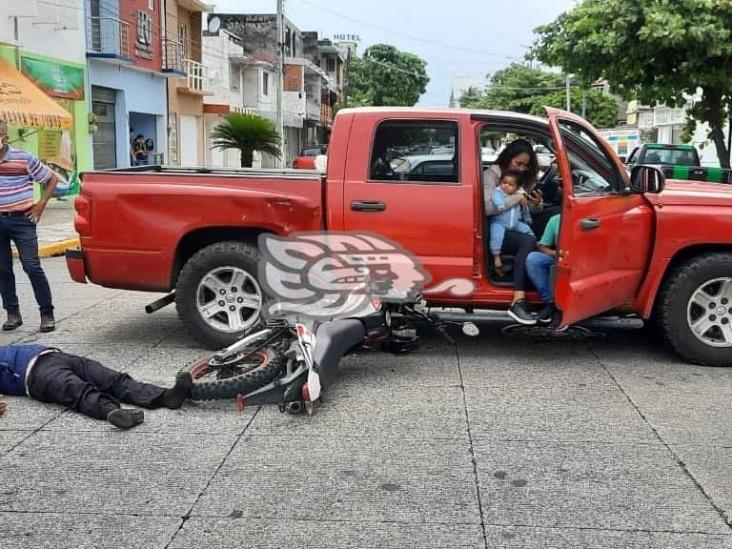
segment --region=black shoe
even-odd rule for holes
[[[143,423],[144,419],[144,414],[143,410],[137,409],[121,408],[117,408],[108,413],[106,418],[109,423],[121,429],[129,429]]]
[[[190,391],[193,381],[190,372],[179,372],[176,377],[175,385],[171,389],[166,389],[161,398],[162,405],[170,409],[176,409],[180,408],[185,400],[189,397]]]
[[[15,314],[9,314],[6,322],[2,326],[2,331],[11,331],[16,329],[23,325],[23,320],[19,313]]]
[[[550,323],[553,318],[555,310],[556,310],[553,303],[546,303],[539,312],[537,318],[538,322],[543,324]]]
[[[517,322],[524,325],[534,325],[537,321],[526,300],[521,299],[511,305],[507,312],[510,317]]]

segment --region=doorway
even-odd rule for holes
[[[201,165],[198,155],[198,146],[200,137],[199,122],[199,118],[194,116],[180,115],[180,162],[181,166],[197,166]]]
[[[96,86],[92,86],[92,112],[96,119],[97,130],[93,135],[93,152],[94,168],[98,170],[103,169],[112,169],[117,167],[116,142],[116,127],[115,114],[117,90]]]

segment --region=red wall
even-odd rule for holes
[[[149,9],[150,0],[120,0],[120,19],[129,23],[129,45],[130,53],[136,65],[142,68],[159,71],[162,69],[161,18],[161,0],[152,0],[153,10]],[[149,46],[142,43],[138,40],[138,12],[145,12],[150,20]]]

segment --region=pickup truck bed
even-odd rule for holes
[[[86,276],[97,284],[108,287],[148,291],[169,291],[182,266],[193,252],[209,242],[220,241],[224,232],[229,240],[241,238],[254,242],[258,233],[267,230],[280,234],[322,228],[322,173],[302,170],[219,170],[152,166],[85,174],[83,190],[76,203],[77,215],[75,225],[84,251]],[[113,222],[106,217],[111,212],[115,212]],[[256,231],[248,231],[247,227],[258,227]]]

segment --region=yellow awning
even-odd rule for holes
[[[48,128],[71,128],[73,121],[72,116],[7,61],[0,59],[0,118],[6,121],[10,126]]]

